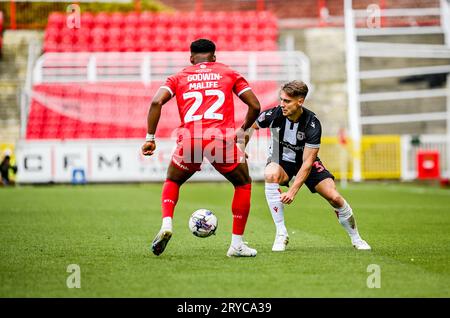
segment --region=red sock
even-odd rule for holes
[[[245,228],[250,209],[251,189],[251,184],[247,184],[242,186],[236,186],[232,204],[233,226],[232,233],[236,235],[243,235]]]
[[[162,217],[171,217],[173,218],[175,206],[177,203],[179,195],[179,188],[180,186],[175,182],[168,179],[166,179],[166,180],[163,187],[162,194]]]

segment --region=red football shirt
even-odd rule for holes
[[[192,138],[209,138],[213,136],[220,139],[220,133],[223,139],[233,136],[235,127],[233,94],[240,95],[251,88],[243,76],[222,63],[212,62],[206,62],[187,67],[180,72],[168,78],[166,82],[162,87],[168,90],[171,94],[176,96],[181,122],[180,127],[183,134],[187,132]]]

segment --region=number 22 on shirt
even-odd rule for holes
[[[204,93],[205,96],[216,96],[217,98],[215,102],[202,114],[196,114],[198,110],[201,106],[204,98],[202,93],[198,91],[187,92],[183,94],[183,99],[186,100],[190,99],[194,99],[193,103],[186,113],[184,119],[184,123],[187,123],[204,119],[208,119],[223,120],[223,114],[217,113],[217,112],[223,105],[225,100],[225,96],[223,92],[219,90],[215,89],[205,90]]]

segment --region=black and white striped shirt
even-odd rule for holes
[[[299,166],[302,164],[304,147],[315,148],[320,148],[321,135],[322,131],[320,122],[313,112],[303,106],[303,112],[298,122],[292,122],[287,117],[283,116],[281,106],[276,107],[262,112],[255,123],[261,128],[270,128],[271,132],[271,143],[269,147],[269,152],[270,160],[278,163],[282,161],[293,163]]]

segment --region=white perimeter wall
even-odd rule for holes
[[[72,182],[73,169],[84,169],[87,182],[126,182],[163,181],[166,177],[166,172],[176,143],[172,140],[157,140],[157,152],[152,157],[143,157],[140,152],[143,140],[87,140],[65,141],[45,141],[22,141],[17,144],[16,153],[16,161],[18,166],[17,183],[43,183],[54,182],[67,183]],[[248,147],[250,174],[254,180],[262,180],[267,157],[267,149],[268,141],[266,137],[252,139]],[[222,176],[214,170],[209,163],[203,163],[201,171],[195,174],[192,180],[225,180]]]

